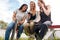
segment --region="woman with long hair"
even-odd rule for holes
[[[35,2],[31,1],[30,4],[30,10],[28,12],[28,18],[29,16],[28,21],[25,25],[26,26],[25,29],[27,30],[24,30],[28,33],[25,34],[31,34],[29,35],[34,34],[34,28],[35,22],[39,22],[40,20],[40,16],[38,11],[36,11],[36,6]]]
[[[39,27],[35,30],[36,32],[37,33],[36,38],[38,34],[39,37],[40,39],[37,40],[42,40],[48,30],[48,26],[51,26],[52,22],[51,21],[51,12],[49,4],[47,7],[45,4],[43,0],[38,0],[38,5],[40,9],[40,16],[41,18],[40,23],[41,21],[40,27]]]
[[[23,4],[20,8],[15,11],[14,11],[12,19],[14,20],[8,25],[8,26],[5,33],[5,40],[9,40],[9,37],[12,29],[13,31],[14,28],[17,20],[17,30],[18,28],[17,35],[17,39],[15,40],[18,40],[20,37],[23,31],[23,27],[24,29],[23,24],[25,22],[26,16],[27,13],[26,13],[28,6],[25,4]]]

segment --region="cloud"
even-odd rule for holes
[[[29,4],[30,0],[17,0],[20,4],[21,5],[25,3],[25,4]]]
[[[6,22],[8,22],[10,20],[11,16],[9,9],[10,8],[9,1],[10,0],[0,0],[0,20],[2,20]]]
[[[15,0],[0,0],[0,20],[2,20],[9,23],[12,21],[12,17],[13,11],[17,9],[19,7],[19,3]]]

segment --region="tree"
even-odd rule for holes
[[[0,26],[2,29],[6,29],[8,23],[4,22],[5,21],[0,20]]]

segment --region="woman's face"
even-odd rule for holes
[[[40,0],[38,0],[38,5],[40,8],[41,5]]]
[[[26,11],[28,7],[27,6],[23,6],[22,11],[25,12]]]
[[[30,2],[30,8],[33,9],[35,7],[35,3],[34,2]]]

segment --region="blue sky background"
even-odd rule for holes
[[[25,3],[26,5],[27,3],[29,8],[29,4],[31,0],[0,0],[0,20],[2,20],[9,23],[12,21],[12,15],[14,10],[18,9],[21,5]],[[60,10],[59,12],[60,8],[60,4],[59,6],[60,2],[60,0],[44,0],[47,6],[49,4],[51,6],[51,10],[52,18],[51,16],[53,23],[53,25],[57,24],[60,25]],[[38,8],[37,1],[39,0],[33,0],[36,4],[37,5],[36,9],[38,12],[39,6]]]
[[[9,10],[13,10],[18,8],[19,6],[19,2],[16,0],[9,0],[9,2],[11,6]]]

